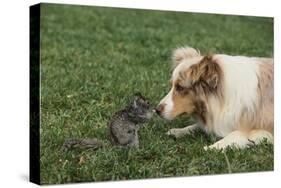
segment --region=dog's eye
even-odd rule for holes
[[[185,88],[182,86],[178,84],[175,85],[176,91],[180,92],[184,90]]]

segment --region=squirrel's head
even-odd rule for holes
[[[135,118],[137,122],[141,123],[145,122],[151,118],[152,116],[152,110],[150,107],[149,101],[138,92],[133,95],[129,108],[130,110],[130,114],[132,114]]]

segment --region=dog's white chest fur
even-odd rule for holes
[[[255,107],[257,99],[257,93],[258,79],[259,69],[258,65],[256,61],[250,58],[239,56],[217,55],[213,57],[220,63],[224,73],[224,90],[223,105],[219,105],[217,100],[210,98],[209,110],[213,115],[213,121],[208,122],[212,125],[206,125],[211,127],[216,134],[223,137],[227,135],[231,132],[237,129],[237,125],[243,111],[247,111],[249,113],[255,113]]]

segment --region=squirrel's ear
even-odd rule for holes
[[[139,97],[138,95],[133,95],[132,97],[131,95],[129,102],[129,106],[136,108],[137,106],[137,101]]]
[[[137,103],[137,99],[135,98],[133,101],[133,107],[136,108],[138,107]]]

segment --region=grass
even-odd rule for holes
[[[113,113],[126,105],[129,96],[138,91],[149,98],[152,104],[156,105],[169,89],[168,81],[171,73],[169,62],[172,50],[178,46],[187,45],[197,48],[204,54],[210,51],[217,53],[237,54],[252,56],[273,56],[273,18],[232,16],[154,11],[136,10],[43,4],[41,11],[41,123],[40,131],[41,137],[41,183],[48,184],[89,181],[117,180],[199,175],[262,171],[268,171],[273,170],[273,146],[265,143],[246,150],[228,149],[225,154],[217,151],[204,151],[203,146],[210,144],[215,140],[201,132],[177,140],[167,137],[164,133],[172,127],[183,127],[194,122],[192,118],[180,118],[169,123],[156,116],[140,130],[140,149],[122,149],[112,146],[109,141],[107,123]],[[104,140],[106,146],[97,150],[75,150],[67,152],[59,151],[65,138],[95,137]]]

